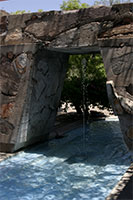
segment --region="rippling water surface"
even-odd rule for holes
[[[130,158],[124,145],[122,139],[118,121],[100,121],[96,122],[93,122],[87,130],[85,137],[83,137],[82,127],[66,133],[65,138],[53,140],[46,144],[42,144],[24,152],[22,152],[17,155],[0,163],[0,200],[104,200],[111,190],[119,180],[130,164]],[[83,145],[83,138],[85,138],[85,145]]]

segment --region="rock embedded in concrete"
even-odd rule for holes
[[[17,41],[18,42],[19,40],[19,43],[22,39],[22,30],[20,28],[16,28],[16,29],[7,34],[4,41],[6,45],[7,43],[8,45],[13,43],[13,44]]]
[[[0,10],[0,37],[1,37],[5,35],[6,35],[7,31],[8,19],[8,15],[9,15],[6,11],[2,10]]]

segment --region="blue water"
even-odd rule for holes
[[[87,128],[87,132],[85,136],[86,144],[85,142],[86,151],[84,152],[83,138],[82,131],[82,127],[66,133],[64,138],[60,139],[56,139],[46,143],[37,146],[29,150],[19,153],[19,154],[0,163],[0,200],[103,200],[107,196],[129,166],[131,161],[126,149],[123,143],[118,121],[97,121],[99,122],[94,122]]]

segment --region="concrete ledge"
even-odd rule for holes
[[[133,198],[133,163],[132,163],[126,172],[122,177],[120,181],[118,183],[114,188],[112,191],[106,199],[107,200],[132,200]]]

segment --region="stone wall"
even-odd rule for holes
[[[133,22],[133,12],[131,4],[127,4],[127,8],[125,5],[113,6],[114,18],[117,19],[112,21],[112,18],[109,18],[108,21],[104,22],[101,24],[103,28],[101,33],[99,35],[99,45],[100,45],[106,71],[108,81],[107,82],[107,89],[109,98],[115,113],[119,118],[124,140],[129,150],[133,150]]]
[[[0,104],[1,102],[0,119],[0,151],[14,151],[28,145],[38,141],[42,141],[47,139],[48,134],[53,126],[59,102],[65,74],[67,66],[68,56],[62,53],[50,52],[44,49],[39,45],[30,45],[25,45],[4,47],[4,54],[1,55],[0,70],[1,89]]]
[[[14,151],[35,142],[41,141],[46,139],[53,126],[60,97],[64,78],[67,66],[68,54],[65,53],[89,52],[90,50],[95,52],[99,51],[95,34],[98,30],[99,24],[99,20],[107,14],[110,8],[104,7],[100,7],[98,8],[92,8],[66,12],[62,11],[57,12],[55,11],[40,13],[34,13],[18,15],[10,15],[6,12],[2,12],[0,20],[0,41],[1,46],[0,63],[0,92],[1,90],[0,103],[1,107],[0,114],[0,151]]]
[[[35,142],[47,139],[49,133],[54,123],[54,122],[63,84],[69,54],[100,52],[101,50],[105,66],[108,80],[107,85],[109,97],[115,112],[119,116],[121,127],[125,141],[129,149],[133,149],[133,77],[133,8],[133,4],[114,5],[112,8],[103,6],[84,9],[73,11],[55,11],[39,13],[34,13],[18,15],[9,15],[6,13],[0,17],[0,80],[0,107],[0,151],[14,151]]]
[[[96,38],[98,30],[100,25],[100,21],[104,20],[105,16],[109,14],[111,8],[103,6],[98,7],[91,7],[87,9],[76,10],[72,11],[54,11],[38,13],[30,13],[19,15],[14,15],[2,16],[0,22],[1,31],[0,33],[1,45],[17,45],[29,43],[40,43],[46,48],[50,50],[67,52],[72,53],[82,52],[99,51],[99,49]]]
[[[106,70],[108,80],[107,83],[107,89],[109,98],[113,108],[115,114],[118,115],[120,121],[122,133],[123,133],[124,139],[127,145],[130,150],[133,150],[133,92],[133,61],[132,63],[133,55],[133,47],[131,46],[130,45],[129,40],[127,44],[126,42],[128,41],[123,39],[122,42],[123,46],[120,48],[119,42],[118,38],[115,42],[115,46],[110,47],[110,45],[105,47],[102,46],[102,53]],[[112,42],[111,40],[110,43]]]

